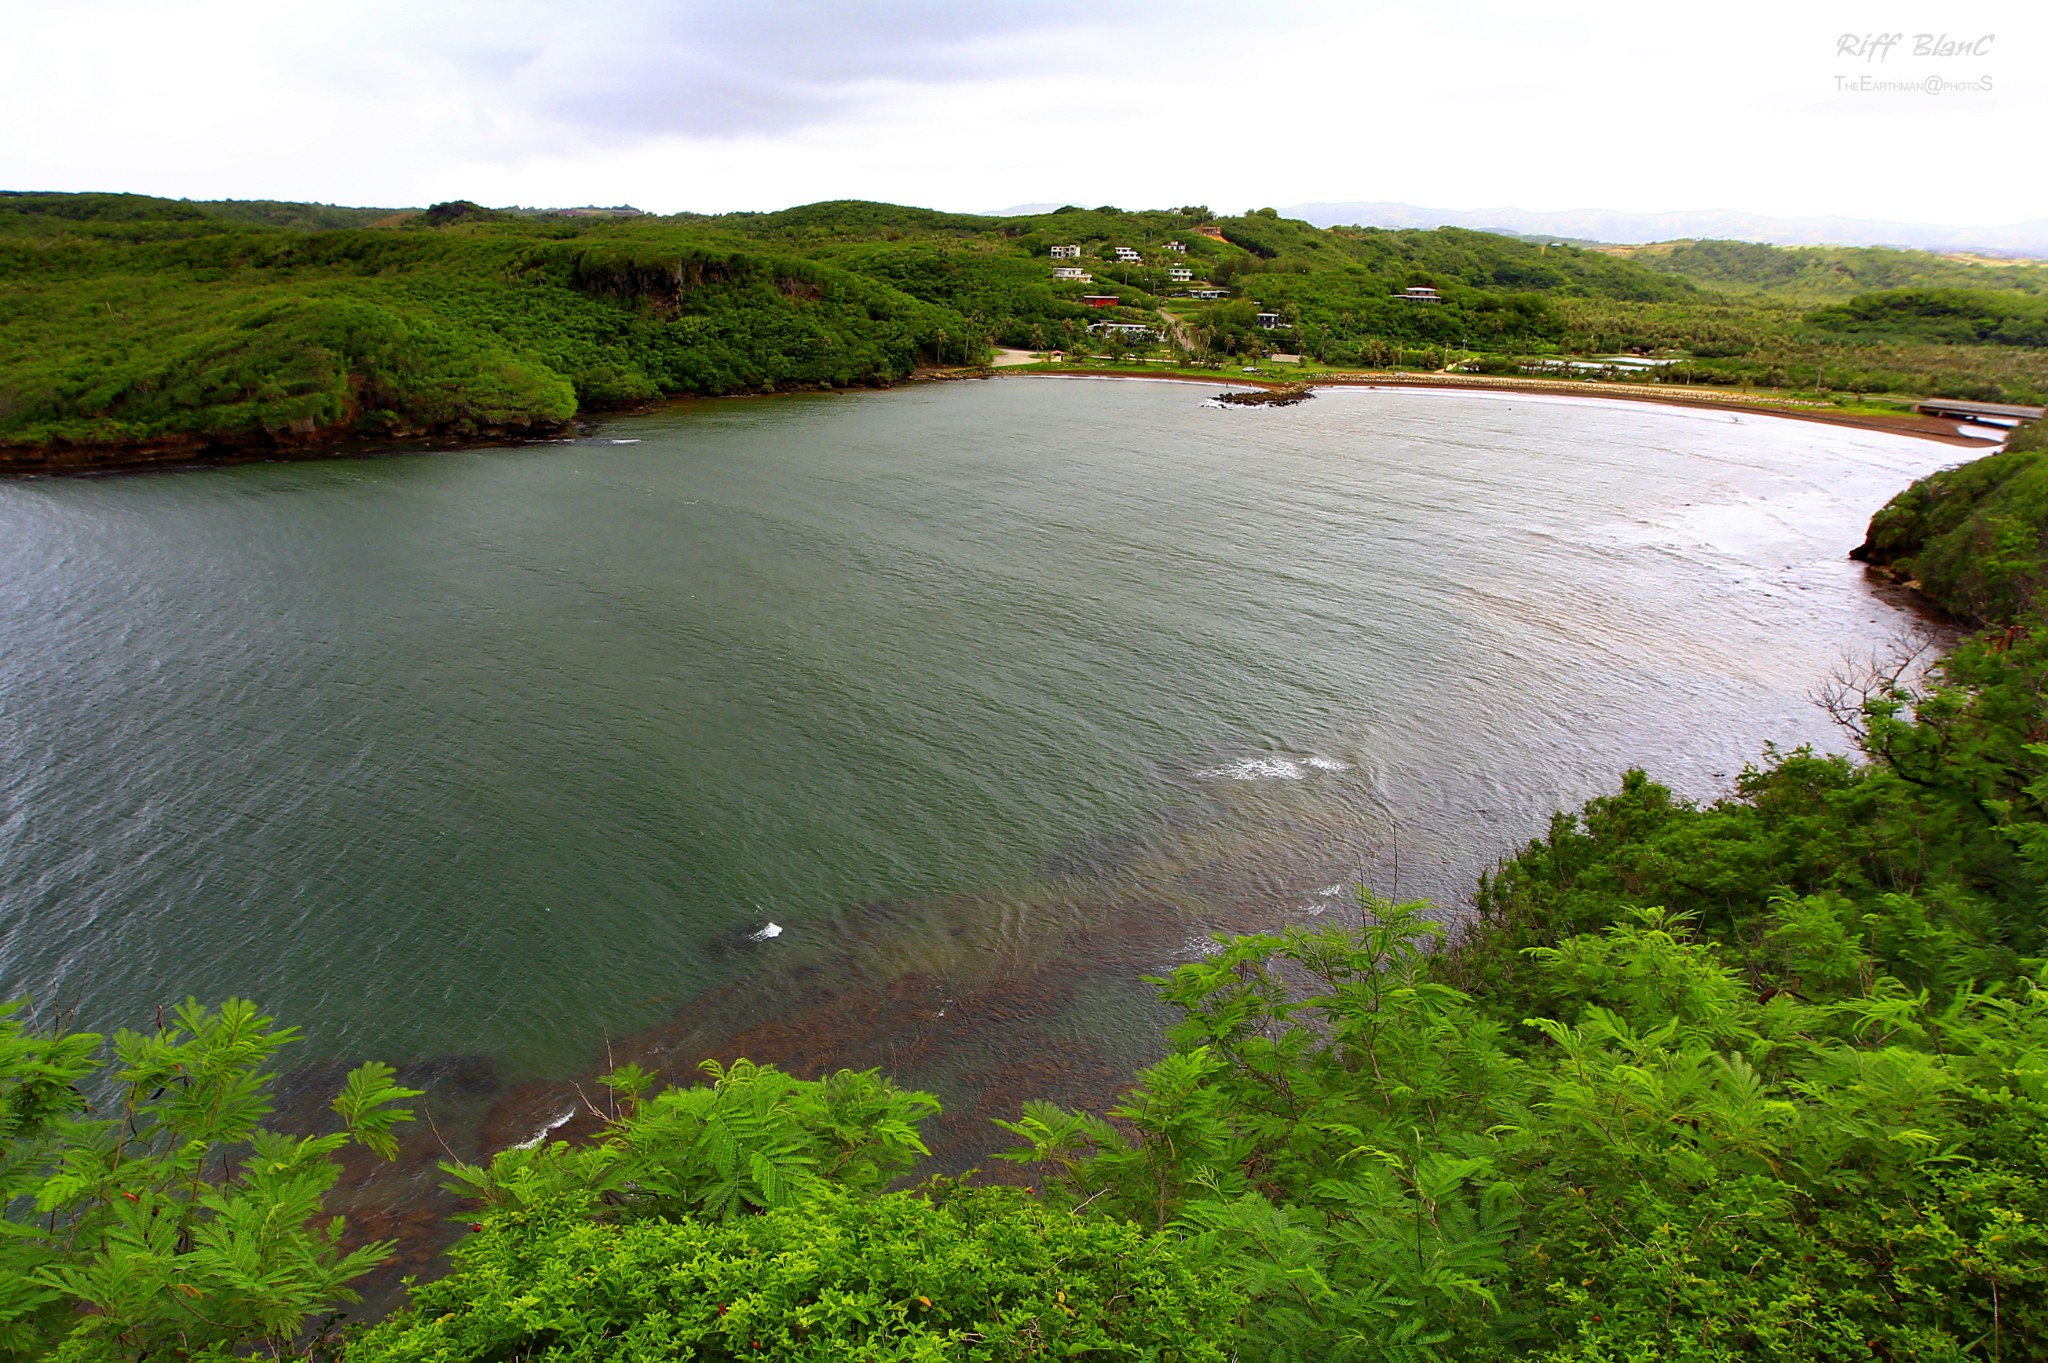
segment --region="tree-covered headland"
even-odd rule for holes
[[[354,1360],[670,1359],[1637,1360],[2020,1360],[2048,1356],[2048,628],[2048,514],[2035,427],[2005,452],[1915,483],[1874,518],[1867,548],[1978,629],[1924,672],[1905,653],[1844,671],[1824,697],[1857,740],[1855,757],[1766,751],[1721,800],[1693,804],[1637,771],[1503,860],[1478,886],[1476,918],[1449,941],[1420,912],[1361,890],[1350,922],[1231,939],[1155,983],[1179,1019],[1119,1104],[1099,1113],[1025,1100],[1004,1123],[1029,1188],[920,1175],[934,1099],[869,1072],[801,1078],[741,1061],[674,1088],[629,1065],[605,1079],[606,1128],[591,1141],[537,1143],[443,1170],[472,1207],[466,1235],[397,1315],[367,1326],[337,1324],[350,1286],[388,1247],[351,1244],[320,1209],[344,1159],[387,1157],[411,1094],[373,1063],[346,1078],[326,1136],[271,1133],[269,1063],[292,1036],[244,1002],[182,1008],[152,1032],[95,1037],[17,1007],[0,1017],[0,1354],[25,1360],[220,1359],[251,1350]]]
[[[296,450],[386,438],[489,438],[558,432],[579,416],[668,397],[891,383],[922,367],[975,365],[1000,345],[1101,363],[1141,358],[1220,368],[1284,349],[1309,366],[1580,374],[1570,357],[1646,356],[1668,362],[1615,375],[1853,402],[1934,395],[2040,402],[2048,387],[2041,342],[2048,274],[2031,264],[1967,263],[1910,252],[1788,251],[1723,242],[1600,251],[1460,230],[1321,229],[1265,211],[1232,217],[1196,204],[1165,212],[1070,208],[1031,216],[989,218],[851,201],[719,216],[499,212],[460,202],[399,211],[269,203],[197,203],[124,195],[0,194],[0,464],[17,468],[87,466],[136,458]],[[1075,266],[1088,281],[1053,279],[1053,264]],[[1079,247],[1078,259],[1054,262],[1052,246]],[[1116,296],[1112,308],[1085,305],[1089,293]],[[1434,304],[1395,296],[1433,288]]]

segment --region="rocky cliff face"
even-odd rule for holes
[[[578,256],[571,274],[578,289],[611,299],[641,303],[666,319],[681,313],[685,297],[692,291],[733,282],[745,272],[742,260],[699,255],[652,259],[619,256],[592,251]]]

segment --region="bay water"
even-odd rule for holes
[[[1183,383],[1006,380],[679,406],[609,421],[570,443],[0,484],[0,993],[76,1008],[80,1026],[149,1026],[157,1005],[237,993],[306,1030],[303,1059],[472,1057],[506,1087],[587,1071],[618,1038],[662,1035],[680,1063],[718,1027],[718,998],[767,1027],[807,988],[858,1000],[879,1030],[818,1021],[852,1058],[958,1088],[973,1064],[1063,1036],[1115,1074],[1157,1052],[1157,1018],[1140,977],[1203,951],[1205,932],[1316,921],[1362,880],[1457,914],[1478,871],[1637,764],[1696,798],[1720,793],[1765,744],[1843,746],[1811,696],[1831,671],[1912,623],[1845,558],[1878,505],[1956,452],[1900,436],[1714,411],[1509,394],[1333,390],[1295,408],[1220,409]],[[999,1016],[958,1002],[1056,964],[1060,998]],[[967,1051],[904,1047],[905,1017],[926,1040],[974,1031]]]

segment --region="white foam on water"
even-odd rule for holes
[[[749,936],[749,941],[760,942],[781,936],[784,929],[779,925],[771,921]]]
[[[514,1149],[532,1149],[539,1145],[556,1130],[573,1118],[577,1110],[573,1105],[536,1130],[530,1138],[515,1145]]]
[[[1197,771],[1197,779],[1211,780],[1224,779],[1247,781],[1256,780],[1302,780],[1308,774],[1304,764],[1285,759],[1271,758],[1247,758],[1233,763]]]
[[[1300,760],[1276,757],[1252,757],[1194,772],[1196,779],[1209,780],[1304,780],[1312,771],[1329,772],[1348,770],[1348,764],[1327,757],[1311,756]]]
[[[1340,884],[1327,885],[1317,892],[1319,897],[1327,898],[1348,895],[1351,888],[1348,884]]]
[[[635,445],[641,443],[640,438],[615,438],[607,441],[606,443],[617,446],[628,445]]]

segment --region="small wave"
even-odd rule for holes
[[[1301,760],[1284,758],[1262,757],[1248,758],[1195,772],[1195,778],[1205,780],[1303,780],[1313,771],[1332,772],[1347,770],[1348,764],[1329,758],[1312,756]]]
[[[518,1143],[511,1148],[522,1150],[535,1148],[554,1132],[574,1117],[577,1109],[572,1105],[536,1130],[534,1134],[526,1140]]]
[[[749,935],[748,940],[755,942],[762,942],[781,936],[784,930],[781,926],[771,920],[761,928]]]
[[[1304,764],[1285,759],[1263,758],[1247,758],[1230,764],[1201,770],[1195,773],[1197,779],[1210,780],[1225,779],[1246,781],[1259,780],[1300,780],[1306,778],[1307,770]]]
[[[614,438],[606,441],[608,444],[617,446],[630,445],[635,445],[643,442],[638,438]]]
[[[1340,897],[1349,894],[1351,887],[1347,884],[1340,883],[1323,887],[1317,893],[1320,898]]]

